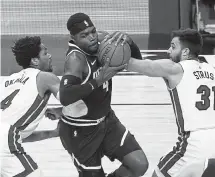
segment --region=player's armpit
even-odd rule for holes
[[[144,74],[145,75],[152,77],[162,77],[168,79],[172,76],[180,73],[184,71],[183,70],[180,64],[174,62],[169,59],[151,60],[147,59],[143,60],[139,60],[132,58],[131,58],[128,64],[127,70]]]

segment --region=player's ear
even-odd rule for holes
[[[190,49],[189,48],[185,48],[182,50],[182,54],[185,58],[185,56],[189,56],[190,52]]]
[[[75,38],[74,35],[70,35],[71,41],[75,42]]]
[[[36,66],[40,65],[39,64],[39,58],[32,58],[31,61],[31,65]]]

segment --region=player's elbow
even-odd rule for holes
[[[149,164],[147,159],[145,159],[145,160],[140,162],[139,165],[139,167],[137,171],[136,170],[136,175],[139,176],[143,176],[146,172],[148,170]]]
[[[60,103],[64,106],[68,106],[68,105],[73,103],[77,101],[77,99],[76,99],[74,94],[74,97],[72,93],[71,95],[71,90],[68,91],[65,87],[64,89],[60,89]]]

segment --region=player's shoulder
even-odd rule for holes
[[[163,68],[167,68],[164,70],[167,70],[170,75],[172,74],[174,75],[182,72],[183,70],[181,65],[179,61],[179,63],[175,62],[170,59],[160,59],[162,60],[158,60],[156,61],[160,61]]]
[[[40,94],[42,95],[54,85],[59,84],[60,84],[60,80],[54,73],[50,72],[40,71],[37,76],[36,83],[37,81],[37,87]]]
[[[37,84],[43,84],[48,85],[53,79],[57,79],[58,78],[54,73],[50,72],[40,71],[37,76]]]
[[[86,58],[85,54],[77,51],[72,52],[70,55],[67,56],[66,60],[65,67],[74,67],[72,68],[79,66],[79,67],[83,65],[84,66],[86,62]]]

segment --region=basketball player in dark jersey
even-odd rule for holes
[[[208,164],[202,176],[203,177],[210,177],[215,176],[215,159],[209,159],[208,162]]]
[[[101,160],[104,155],[111,159],[111,160],[118,159],[122,164],[119,168],[107,176],[112,177],[135,177],[142,176],[146,171],[148,167],[148,161],[142,149],[133,136],[120,122],[111,108],[112,77],[119,71],[123,69],[126,66],[114,67],[108,67],[108,60],[105,65],[106,66],[101,67],[96,56],[100,40],[102,37],[104,40],[105,33],[98,34],[95,27],[87,14],[79,13],[73,15],[68,19],[67,28],[71,35],[72,40],[68,43],[69,47],[67,52],[64,70],[64,75],[62,78],[60,86],[60,100],[63,107],[63,115],[60,124],[59,132],[62,143],[65,148],[72,157],[79,173],[79,177],[105,177],[105,174],[101,165]],[[132,42],[130,45],[132,53],[131,55],[136,58],[141,57],[141,55],[138,47]],[[68,93],[74,93],[73,96],[68,97]]]

